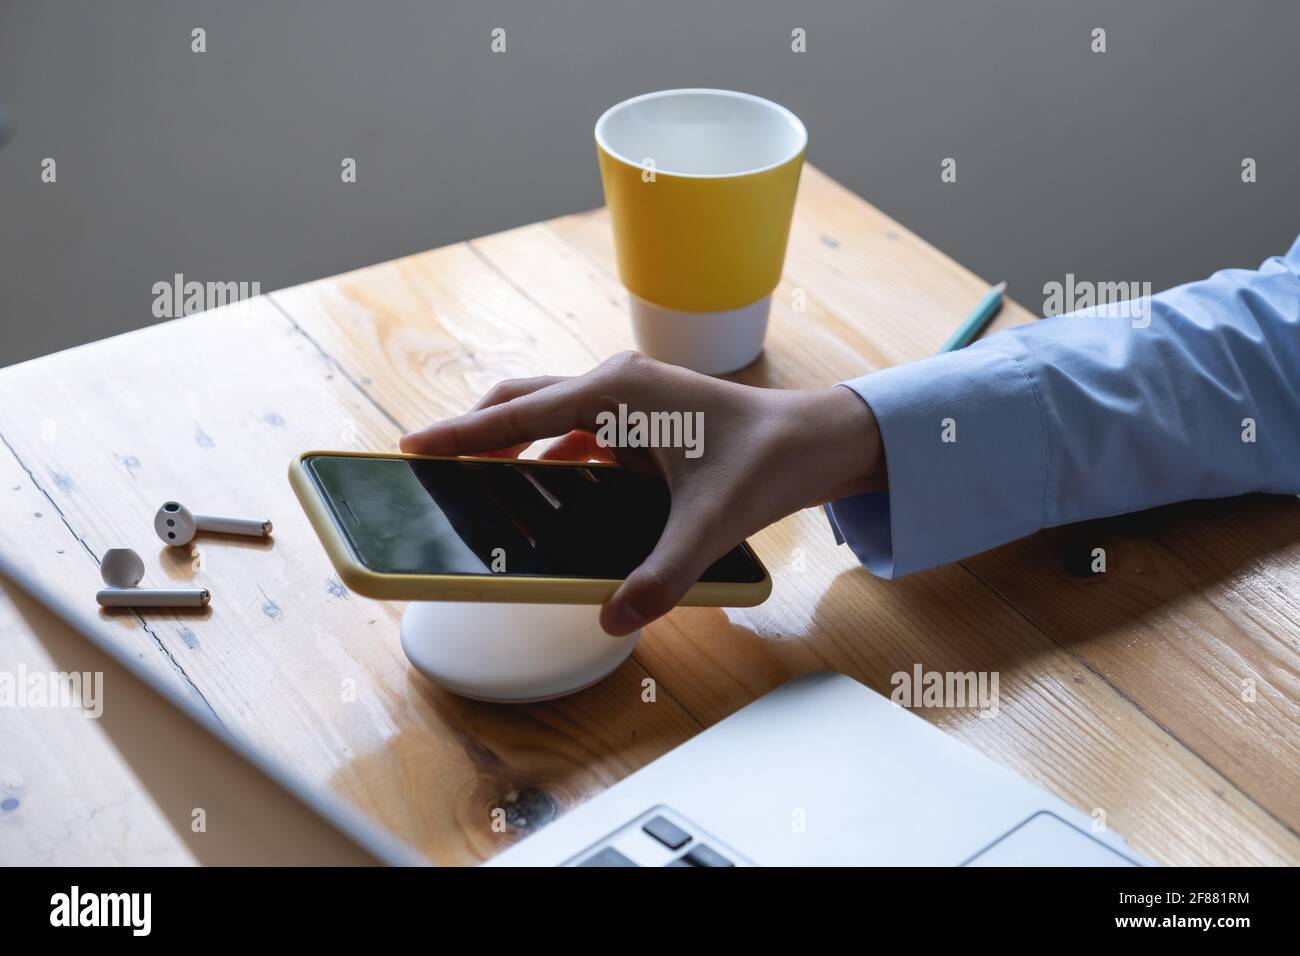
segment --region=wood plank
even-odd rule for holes
[[[397,643],[401,606],[368,601],[342,589],[289,487],[284,472],[292,455],[312,447],[394,449],[399,430],[267,300],[259,299],[9,368],[0,375],[0,429],[14,457],[31,471],[27,480],[59,508],[72,539],[86,542],[68,593],[84,605],[92,601],[97,555],[110,546],[131,546],[143,556],[151,583],[204,582],[214,594],[211,610],[187,616],[148,614],[159,655],[173,661],[226,727],[256,742],[315,787],[331,787],[439,863],[476,862],[688,738],[699,726],[662,693],[653,706],[641,702],[643,672],[631,661],[597,687],[555,703],[509,708],[478,704],[444,694],[412,671]],[[207,538],[201,546],[202,568],[194,570],[191,555],[166,549],[152,534],[152,516],[161,501],[180,496],[193,508],[270,517],[277,527],[273,545]],[[1,501],[7,545],[20,554],[37,553],[50,541],[47,518]],[[513,825],[494,832],[492,811],[501,808]],[[76,752],[52,754],[62,765],[75,766]],[[102,862],[88,844],[77,862]],[[41,439],[46,418],[55,422],[53,441]]]
[[[1300,828],[1300,503],[1291,497],[1254,496],[1220,501],[1191,502],[1146,513],[1054,529],[966,561],[973,571],[1089,667],[1136,701],[1169,731],[1237,784],[1294,831]],[[1093,548],[1105,549],[1106,573],[1088,575]]]
[[[79,709],[40,706],[4,706],[0,718],[0,864],[13,866],[70,865],[92,861],[108,864],[183,865],[194,861],[94,719],[85,718]],[[39,534],[22,554],[44,582],[67,593],[92,593],[99,584],[95,564],[9,452],[0,445],[0,492],[4,529],[0,531],[0,546],[11,551],[10,525],[18,515],[27,515]],[[45,675],[59,670],[4,590],[0,588],[0,676],[17,682],[25,675]],[[105,623],[110,632],[164,679],[180,681],[135,617],[119,615]]]
[[[337,361],[368,396],[383,395],[380,406],[406,429],[464,406],[499,380],[523,374],[540,362],[557,374],[577,374],[589,368],[598,355],[571,331],[553,321],[466,244],[457,244],[274,293],[270,298],[327,354]]]
[[[950,566],[890,583],[872,577],[842,551],[828,546],[820,514],[805,511],[766,530],[753,541],[765,558],[799,551],[804,570],[796,571],[790,559],[777,565],[774,596],[759,609],[680,609],[670,616],[668,626],[638,648],[644,667],[703,723],[710,724],[795,673],[828,666],[889,695],[892,675],[921,665],[926,671],[998,673],[1001,704],[995,719],[965,709],[921,709],[919,714],[1087,813],[1103,810],[1106,824],[1124,834],[1134,846],[1164,864],[1251,864],[1300,862],[1300,842],[1227,779],[1143,713],[1141,708],[1063,651],[989,592],[961,566]]]
[[[891,674],[921,664],[928,670],[999,671],[1003,702],[997,719],[980,719],[966,712],[922,712],[928,717],[1088,812],[1098,809],[1140,849],[1165,862],[1300,862],[1300,843],[1227,781],[958,566],[894,583],[877,581],[858,568],[848,552],[833,547],[821,515],[811,512],[789,518],[758,536],[754,543],[775,574],[776,590],[767,605],[753,610],[682,609],[647,629],[634,658],[702,724],[711,724],[796,673],[831,666],[887,693]],[[386,408],[418,421],[463,410],[489,383],[469,379],[460,363],[475,344],[461,341],[467,322],[444,323],[492,275],[504,275],[521,294],[491,300],[538,340],[565,344],[564,355],[523,352],[505,341],[511,362],[491,364],[504,376],[580,370],[597,357],[628,345],[625,300],[603,260],[585,257],[583,232],[596,237],[601,218],[589,214],[473,241],[471,250],[441,250],[274,295],[279,304]],[[882,327],[788,312],[775,315],[764,380],[817,385],[860,370],[860,358],[889,360]],[[908,281],[952,297],[957,314],[983,290],[979,280],[940,282],[927,271],[948,267],[931,255]],[[917,327],[915,343],[928,348],[943,330]],[[825,336],[803,352],[810,328]],[[401,290],[400,304],[385,301],[391,290]]]

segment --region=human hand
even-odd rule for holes
[[[671,510],[664,530],[653,552],[618,588],[601,611],[600,626],[613,636],[623,636],[670,611],[711,564],[756,531],[799,509],[884,486],[883,450],[875,419],[868,405],[850,389],[778,390],[740,385],[651,360],[635,352],[623,352],[581,376],[502,380],[466,414],[430,425],[401,439],[402,452],[441,456],[478,455],[516,457],[535,440],[554,437],[543,459],[614,462],[632,469],[661,473],[671,493]],[[700,413],[703,443],[696,458],[680,447],[609,447],[596,440],[603,413],[618,414],[620,404],[628,411]]]

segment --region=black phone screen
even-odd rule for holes
[[[516,462],[370,458],[323,455],[307,457],[304,464],[360,563],[378,573],[491,575],[611,579],[626,578],[650,554],[665,526],[671,497],[662,479],[614,467]],[[711,582],[758,583],[765,573],[746,545],[741,545],[714,562],[700,579]]]

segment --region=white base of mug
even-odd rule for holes
[[[711,312],[688,312],[654,305],[629,292],[634,335],[639,350],[651,358],[711,375],[721,375],[741,369],[755,361],[762,351],[771,303],[771,294],[739,309]]]

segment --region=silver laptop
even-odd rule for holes
[[[1147,864],[1113,832],[1094,832],[1089,818],[867,688],[843,675],[821,672],[798,676],[490,860],[489,865],[718,867],[764,865],[1014,865],[1130,866]],[[239,740],[120,649],[92,619],[70,607],[0,553],[0,584],[62,671],[101,672],[110,702],[99,722],[197,860],[210,864],[421,864],[422,857],[330,794],[311,791],[274,762]],[[190,811],[200,805],[237,823],[214,842],[190,831]]]
[[[835,673],[817,671],[789,681],[490,861],[489,865],[670,866],[824,865],[1129,866],[1146,864],[1115,833],[1092,831],[1091,819],[856,681]]]

